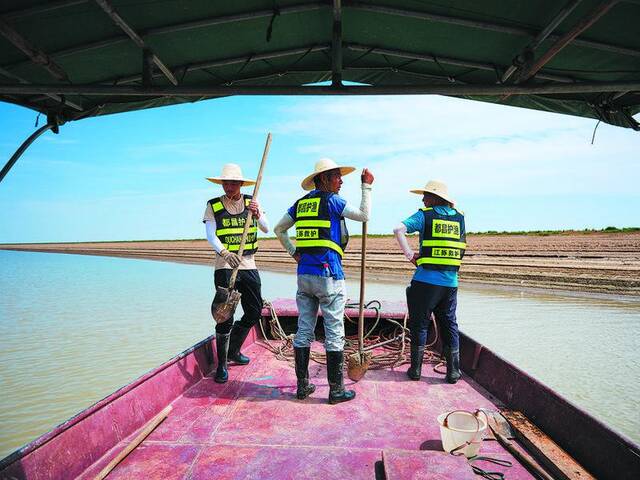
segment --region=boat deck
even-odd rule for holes
[[[331,479],[370,479],[477,478],[463,457],[456,457],[443,452],[436,417],[441,413],[457,409],[475,410],[480,407],[497,409],[491,396],[466,376],[455,385],[446,384],[443,376],[433,371],[433,365],[425,364],[421,382],[408,381],[405,373],[406,365],[394,370],[371,370],[356,385],[345,376],[345,383],[358,393],[353,401],[335,405],[327,404],[328,389],[325,367],[312,361],[309,374],[317,387],[316,393],[302,402],[295,398],[296,379],[292,365],[278,360],[258,342],[243,350],[252,360],[248,366],[229,366],[229,383],[218,384],[206,376],[174,401],[172,413],[148,438],[109,474],[109,480],[137,478],[156,479],[266,479],[270,478]],[[480,455],[512,461],[511,469],[479,460],[475,465],[490,471],[504,472],[507,478],[535,478],[494,440],[484,440]],[[136,434],[131,434],[80,476],[92,479]]]

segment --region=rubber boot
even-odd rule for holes
[[[425,348],[424,346],[419,346],[412,343],[411,346],[411,365],[407,372],[408,377],[412,380],[419,381],[421,377],[421,371],[422,367]]]
[[[240,365],[245,365],[249,363],[250,359],[241,353],[240,349],[251,329],[242,326],[234,325],[232,330],[229,344],[228,359]]]
[[[229,334],[222,334],[216,333],[216,344],[218,363],[214,380],[217,383],[226,383],[228,379],[227,364],[227,356],[229,345]]]
[[[295,369],[297,380],[297,388],[296,397],[300,400],[304,399],[314,392],[316,388],[314,384],[310,383],[309,378],[308,367],[310,355],[310,347],[294,347],[295,365]]]
[[[445,348],[446,370],[446,381],[451,384],[455,384],[461,377],[460,366],[459,354],[459,350],[450,350]]]
[[[327,363],[327,373],[330,390],[329,393],[329,404],[335,404],[352,400],[356,394],[354,390],[345,390],[343,378],[343,351],[326,351]]]

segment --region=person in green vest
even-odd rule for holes
[[[224,195],[210,199],[207,203],[203,220],[206,227],[207,239],[216,253],[214,281],[216,287],[228,287],[233,268],[239,268],[235,287],[241,294],[241,303],[244,314],[240,320],[234,323],[233,319],[216,326],[216,345],[218,362],[214,380],[218,383],[225,383],[228,379],[227,363],[229,359],[239,365],[247,365],[250,359],[241,353],[240,349],[251,329],[260,319],[263,305],[260,276],[255,263],[254,255],[258,247],[257,233],[258,227],[264,234],[270,230],[267,219],[258,202],[249,195],[240,193],[241,187],[256,184],[254,180],[244,178],[241,169],[238,165],[230,163],[223,165],[221,176],[206,179],[223,187]],[[249,210],[253,215],[252,224],[249,229],[242,257],[238,255],[243,230]],[[223,300],[215,297],[211,306]]]
[[[411,336],[411,365],[406,374],[412,380],[420,380],[423,358],[431,314],[434,314],[441,328],[446,362],[446,382],[456,383],[461,376],[459,365],[459,335],[456,317],[458,281],[458,273],[466,247],[466,236],[464,215],[462,211],[456,208],[445,183],[435,180],[427,182],[425,187],[409,191],[421,195],[424,206],[394,229],[396,239],[407,259],[416,266],[412,281],[406,292]],[[405,234],[419,231],[419,250],[416,254],[409,245]]]

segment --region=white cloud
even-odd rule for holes
[[[363,97],[306,102],[288,107],[284,111],[288,118],[273,128],[279,134],[300,136],[304,141],[299,143],[298,152],[315,157],[332,156],[339,162],[370,166],[377,178],[376,191],[394,198],[411,186],[423,184],[430,178],[440,178],[449,182],[454,190],[468,194],[480,194],[489,190],[498,195],[506,195],[586,193],[593,190],[613,194],[635,193],[637,189],[633,179],[640,175],[640,166],[634,160],[640,147],[640,138],[637,132],[601,125],[594,145],[590,145],[591,133],[596,121],[556,114],[441,97]]]
[[[339,163],[371,168],[376,178],[373,196],[374,213],[370,227],[371,231],[386,232],[420,205],[419,197],[409,194],[408,190],[425,184],[429,179],[438,178],[448,183],[454,198],[473,199],[461,208],[473,210],[485,199],[504,199],[507,204],[525,204],[530,198],[545,199],[548,205],[561,197],[565,199],[591,198],[594,193],[607,196],[608,205],[614,205],[625,196],[639,198],[635,179],[640,178],[640,162],[636,161],[640,147],[640,135],[636,132],[603,124],[599,126],[594,146],[591,141],[595,120],[452,98],[428,96],[395,96],[303,99],[281,108],[279,123],[270,128],[278,138],[290,139],[298,160],[290,165],[298,172],[303,164],[309,172],[314,161],[323,156],[332,157]],[[482,208],[473,212],[476,229],[507,228],[514,224],[521,228],[538,228],[570,226],[588,226],[582,218],[572,224],[565,218],[552,220],[542,212],[538,217],[518,215],[517,206],[498,214]],[[279,188],[265,190],[265,198],[283,212],[301,193],[297,186],[302,178],[291,178],[289,173],[286,177],[270,178],[269,183]],[[360,197],[359,183],[354,174],[345,178],[341,195],[356,205]],[[618,211],[618,224],[636,225],[639,215],[625,215]]]

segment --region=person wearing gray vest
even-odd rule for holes
[[[216,287],[227,287],[233,268],[239,267],[235,287],[241,294],[241,303],[244,314],[240,320],[234,323],[233,319],[216,326],[216,346],[218,363],[214,380],[218,383],[225,383],[228,379],[227,363],[229,359],[240,366],[248,364],[250,359],[241,353],[240,349],[251,329],[260,320],[263,302],[261,294],[261,281],[254,259],[254,255],[258,247],[257,233],[258,227],[264,234],[269,231],[267,219],[258,202],[240,191],[241,187],[256,184],[254,180],[244,178],[238,165],[229,163],[224,165],[220,176],[207,178],[211,182],[223,186],[224,195],[210,199],[207,203],[203,219],[206,229],[207,238],[216,253],[214,281]],[[253,213],[253,221],[249,230],[242,257],[237,254],[248,211]],[[212,305],[221,302],[220,298],[214,298]]]
[[[466,236],[464,216],[463,212],[455,207],[445,183],[432,179],[424,188],[414,189],[409,192],[421,195],[424,207],[393,229],[396,239],[407,259],[416,266],[412,281],[406,292],[411,336],[411,366],[406,373],[411,380],[420,380],[423,358],[431,314],[434,314],[442,331],[444,354],[446,361],[446,382],[455,384],[461,376],[459,365],[459,335],[456,317],[458,277],[458,272],[466,247]],[[419,252],[415,253],[408,244],[405,234],[419,232]]]

